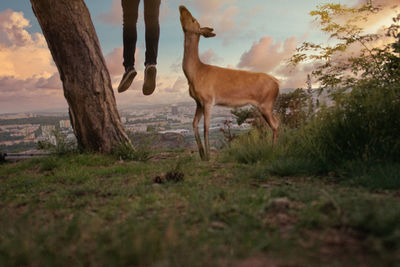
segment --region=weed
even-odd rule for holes
[[[346,163],[338,172],[345,180],[344,182],[348,184],[361,185],[371,189],[396,189],[400,188],[400,164],[398,163],[384,162],[386,163],[377,163],[375,162],[371,163],[355,161]]]
[[[275,156],[273,149],[272,142],[272,136],[267,132],[257,130],[253,130],[249,132],[240,136],[231,142],[229,147],[225,151],[227,157],[236,160],[237,162],[247,164],[256,163],[260,161],[265,161],[272,160]]]
[[[41,171],[51,171],[55,169],[61,165],[61,159],[60,159],[55,156],[50,156],[44,158],[39,161]]]
[[[321,173],[325,170],[323,165],[308,158],[294,157],[287,157],[283,158],[280,158],[273,161],[265,167],[265,171],[271,175],[286,176],[308,176],[317,174]]]
[[[135,148],[134,148],[129,144],[123,143],[116,147],[113,152],[117,159],[127,160],[138,161],[146,161],[150,159],[150,151],[148,147],[146,146],[139,146]]]

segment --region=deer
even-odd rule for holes
[[[201,160],[210,160],[209,130],[211,110],[212,106],[216,105],[228,107],[242,107],[248,105],[256,107],[264,119],[273,131],[273,143],[275,144],[277,140],[279,132],[279,121],[273,113],[273,109],[274,103],[279,93],[279,81],[271,75],[259,72],[253,72],[220,67],[203,63],[200,59],[198,51],[200,36],[207,38],[215,37],[214,29],[209,27],[201,27],[199,23],[185,6],[179,6],[180,20],[184,36],[184,54],[182,62],[182,68],[185,76],[188,82],[190,96],[196,101],[196,110],[192,125]],[[204,138],[205,150],[199,135],[198,124],[202,116],[204,116]]]

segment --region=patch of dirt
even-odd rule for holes
[[[280,198],[272,199],[269,205],[266,210],[265,219],[264,217],[263,223],[265,226],[274,227],[278,228],[280,230],[281,234],[285,234],[290,232],[294,227],[298,220],[296,216],[292,212],[291,214],[291,209],[296,209],[298,205],[293,202],[289,201],[289,199],[285,197],[286,198]]]
[[[258,254],[260,255],[255,255],[246,259],[236,260],[232,262],[225,259],[223,259],[219,260],[217,265],[219,266],[226,267],[232,267],[230,266],[237,267],[283,267],[308,266],[304,264],[303,264],[299,261],[294,262],[293,260],[273,258],[268,255],[264,254]]]
[[[317,256],[319,261],[323,263],[341,262],[345,266],[378,266],[371,262],[370,263],[371,253],[368,247],[368,245],[361,234],[351,230],[345,229],[337,229],[331,228],[323,231],[309,230],[303,230],[304,238],[299,240],[299,245],[307,249],[316,249],[318,250],[313,252],[315,258]]]
[[[182,156],[180,155],[168,152],[161,152],[163,153],[158,153],[155,155],[151,157],[150,161],[157,162],[163,160],[172,159],[176,159]]]
[[[267,267],[265,266],[271,267],[275,267],[282,266],[278,261],[274,260],[271,259],[266,256],[256,256],[249,258],[236,263],[237,264],[233,264],[233,266],[238,267]]]

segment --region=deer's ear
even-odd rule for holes
[[[213,29],[208,27],[204,27],[200,28],[200,34],[206,38],[215,37],[216,35],[217,34],[213,33]]]

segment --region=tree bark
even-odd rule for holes
[[[31,0],[32,8],[38,20],[60,75],[63,85],[64,95],[68,103],[71,123],[80,146],[86,150],[107,153],[111,152],[116,145],[123,143],[131,144],[125,132],[118,112],[109,74],[89,12],[83,0]]]

